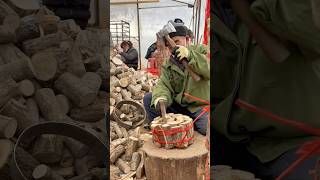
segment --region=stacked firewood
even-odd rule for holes
[[[132,101],[142,104],[145,93],[151,92],[158,78],[149,73],[142,71],[136,71],[132,68],[128,68],[121,60],[121,56],[111,53],[110,74],[110,113],[111,115],[114,111],[116,115],[123,123],[119,123],[113,120],[110,123],[110,176],[111,180],[116,180],[120,179],[127,180],[140,180],[145,179],[144,172],[144,154],[139,149],[142,145],[143,140],[139,137],[143,129],[141,121],[144,117],[135,107],[127,104],[122,105],[119,109],[115,108],[118,103],[124,101]]]
[[[0,30],[0,142],[1,149],[0,179],[10,179],[8,166],[16,140],[25,129],[38,123],[51,121],[76,124],[93,134],[104,143],[106,135],[104,116],[107,111],[106,101],[108,97],[104,83],[107,79],[106,73],[108,66],[104,52],[107,45],[107,34],[104,30],[92,29],[81,30],[73,20],[61,20],[45,7],[41,6],[34,1],[30,5],[28,1],[0,0],[0,17],[1,21]],[[57,135],[45,134],[36,138],[27,149],[20,149],[28,158],[20,160],[32,164],[34,168],[25,170],[31,179],[73,179],[71,180],[90,178],[102,179],[104,165],[100,163],[103,157],[97,158],[90,148],[74,139]]]

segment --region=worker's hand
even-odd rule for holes
[[[167,102],[166,98],[165,98],[160,97],[155,100],[156,109],[160,111],[161,107],[160,109],[160,104],[162,101],[165,105],[167,109]]]
[[[176,59],[179,59],[177,60],[182,61],[184,59],[188,60],[189,55],[189,51],[188,48],[185,47],[180,45],[178,45],[174,48],[173,53]]]
[[[118,45],[116,47],[117,53],[119,53],[123,52],[122,48]]]

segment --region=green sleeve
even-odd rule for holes
[[[152,92],[152,99],[151,106],[155,107],[155,100],[160,97],[166,98],[169,107],[171,105],[173,101],[172,96],[174,91],[173,90],[170,83],[170,79],[168,74],[168,70],[166,68],[162,68],[161,73],[161,75],[158,81],[156,86]]]
[[[193,71],[204,78],[204,80],[210,80],[210,62],[206,56],[207,52],[206,48],[203,46],[201,45],[197,47],[192,47],[189,49],[190,53],[189,58],[189,66],[190,64],[193,70]]]

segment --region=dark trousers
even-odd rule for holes
[[[261,163],[258,158],[251,154],[246,148],[246,144],[230,142],[225,137],[213,130],[211,130],[211,161],[211,165],[227,165],[231,166],[235,169],[239,169],[251,172],[255,174],[259,178],[263,180],[273,180],[278,176],[298,158],[296,154],[297,148],[292,149],[288,151],[276,159],[270,162],[266,163]],[[317,159],[320,159],[319,155],[309,158],[300,165],[294,170],[285,178],[282,180],[311,180],[314,178],[309,173],[310,170],[315,169]],[[211,179],[215,179],[213,174]]]
[[[161,115],[161,113],[160,111],[156,109],[151,107],[152,93],[148,93],[144,96],[143,103],[144,101],[144,106],[146,110],[147,114],[147,116],[150,122],[154,120],[154,118],[155,118]],[[167,113],[183,114],[188,116],[194,119],[200,114],[202,110],[201,109],[194,113],[190,112],[187,108],[183,107],[180,105],[174,102],[173,101],[172,105],[167,108]],[[205,135],[206,133],[208,117],[208,113],[204,113],[195,123],[195,130],[199,132],[200,134]]]

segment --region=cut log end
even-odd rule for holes
[[[57,71],[57,62],[53,55],[50,53],[48,53],[40,52],[32,56],[30,63],[29,61],[29,66],[32,72],[37,79],[41,81],[47,81],[53,78],[55,75]]]
[[[48,174],[49,168],[49,167],[43,164],[42,164],[38,166],[34,169],[34,170],[32,174],[35,179],[38,179],[43,178]]]
[[[26,96],[27,97],[32,96],[34,94],[35,90],[35,88],[32,82],[31,81],[26,79],[26,80],[21,81],[19,84],[19,89],[22,95]]]

